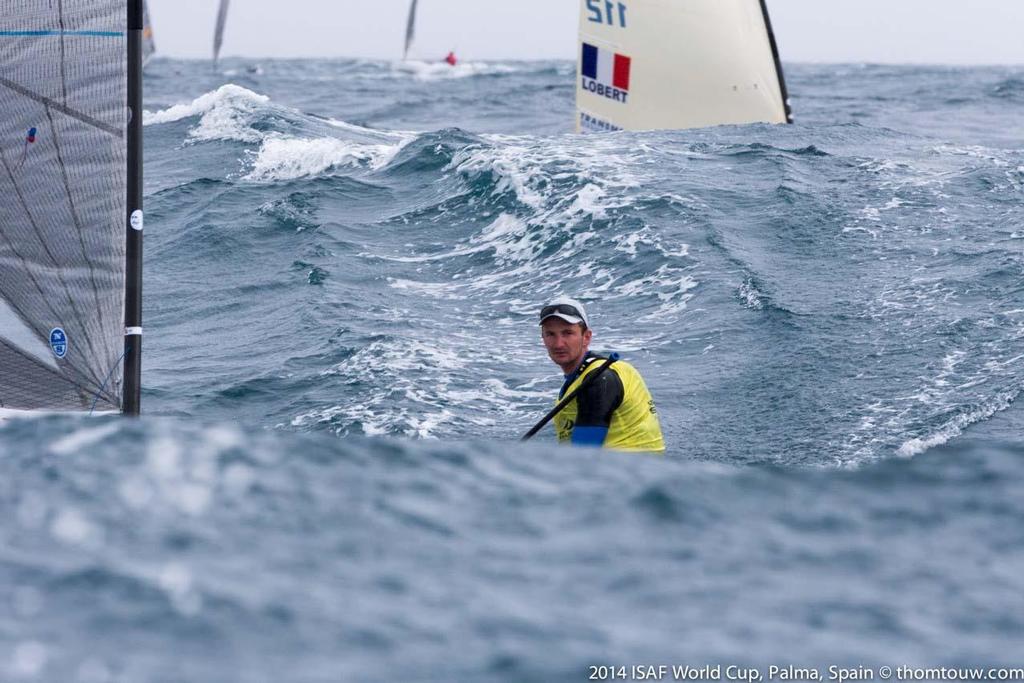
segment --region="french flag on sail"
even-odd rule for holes
[[[591,79],[602,85],[612,87],[625,92],[629,91],[631,58],[587,43],[582,43],[582,65],[581,72],[583,77]]]

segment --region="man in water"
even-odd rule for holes
[[[616,361],[594,380],[586,383],[580,392],[554,419],[558,440],[576,445],[597,446],[619,450],[664,452],[665,447],[654,402],[639,372],[625,361]],[[583,304],[566,297],[559,297],[541,308],[540,319],[542,339],[549,356],[563,371],[565,378],[558,400],[576,389],[604,364],[605,359],[589,351],[592,332]]]
[[[457,63],[457,59],[455,54],[453,50],[448,53],[448,54],[444,60],[448,65],[454,67]]]

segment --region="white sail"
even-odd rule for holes
[[[217,64],[222,45],[229,3],[229,0],[220,0],[215,29],[213,55],[213,60],[215,66]]]
[[[407,23],[406,32],[403,55],[403,60],[407,58],[408,52],[415,36],[415,28],[417,4],[417,0],[412,0],[408,16]]]
[[[785,123],[790,119],[785,86],[764,0],[580,0],[576,131],[676,129],[757,122]]]

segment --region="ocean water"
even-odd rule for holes
[[[215,72],[208,63],[155,59],[146,71],[146,239],[144,419],[50,418],[0,424],[0,681],[162,682],[192,681],[584,681],[595,665],[795,666],[1019,666],[1024,624],[1024,412],[1017,402],[1024,380],[1024,69],[787,64],[796,124],[578,136],[572,133],[574,66],[568,62],[413,63],[225,60]],[[547,409],[561,383],[540,342],[535,316],[542,301],[562,292],[587,302],[599,351],[617,351],[641,369],[657,402],[669,450],[663,458],[556,447],[549,427],[528,445],[516,441]]]

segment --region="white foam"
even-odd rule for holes
[[[738,294],[743,301],[745,307],[754,310],[764,310],[764,305],[763,294],[756,288],[752,281],[748,278],[741,283],[738,289]]]
[[[8,421],[17,420],[36,420],[59,415],[78,417],[100,417],[120,414],[120,411],[95,411],[90,413],[86,413],[79,411],[60,411],[38,410],[23,410],[0,408],[0,426]]]
[[[877,207],[866,207],[860,211],[860,215],[866,220],[877,222],[881,220],[880,211]]]
[[[1011,404],[1015,395],[1008,393],[998,397],[992,402],[957,416],[926,437],[913,438],[906,441],[897,449],[896,454],[901,457],[912,457],[922,453],[932,448],[946,443],[961,434],[965,428],[972,424],[988,419],[997,412],[1004,410]]]
[[[172,122],[206,113],[225,104],[237,105],[241,103],[247,103],[254,106],[266,104],[270,101],[270,97],[253,92],[246,88],[229,83],[222,86],[216,90],[206,93],[195,99],[190,103],[177,104],[157,112],[143,111],[143,125],[154,125]]]
[[[667,264],[662,264],[654,273],[650,273],[630,282],[624,283],[615,288],[623,298],[633,298],[645,295],[649,296],[653,294],[661,303],[657,310],[636,319],[639,321],[665,323],[673,321],[677,315],[685,309],[688,301],[695,296],[689,292],[698,286],[698,282],[689,276],[681,274]]]
[[[458,285],[450,282],[423,282],[399,278],[389,278],[387,280],[388,285],[396,289],[427,294],[437,298],[442,298],[455,299],[464,297],[454,297],[452,293],[458,289]]]
[[[257,151],[250,179],[269,180],[294,178],[317,174],[335,167],[361,165],[375,168],[388,162],[404,144],[415,137],[413,133],[376,131],[341,121],[318,121],[352,134],[359,141],[352,141],[330,137],[304,138],[258,130],[254,125],[269,111],[299,119],[306,117],[302,112],[274,105],[268,97],[233,84],[227,84],[188,103],[176,105],[155,113],[144,112],[145,125],[168,123],[198,116],[201,120],[187,133],[192,141],[234,141],[252,144],[261,142],[261,148]]]
[[[501,213],[479,233],[470,237],[468,243],[443,253],[409,257],[395,256],[381,257],[387,260],[399,262],[423,262],[445,260],[493,250],[496,261],[501,262],[530,260],[539,247],[528,239],[529,225],[521,219],[511,214]],[[403,280],[393,280],[397,287],[411,288],[411,282]],[[460,275],[455,275],[452,279],[458,279]]]
[[[588,183],[577,192],[572,204],[568,210],[569,214],[588,214],[596,218],[604,218],[609,204],[605,201],[601,201],[606,199],[606,193],[604,189],[593,183]]]
[[[270,98],[234,84],[226,84],[216,90],[202,95],[189,103],[178,104],[154,113],[143,111],[143,125],[154,125],[174,122],[187,118],[202,116],[199,126],[189,132],[193,138],[201,140],[215,140],[219,139],[238,140],[245,142],[255,142],[261,138],[261,133],[250,128],[249,124],[256,112],[269,104]]]
[[[861,226],[847,226],[842,228],[841,232],[844,234],[856,232],[864,232],[870,235],[874,239],[878,239],[880,233],[876,230],[874,230]]]
[[[501,262],[529,260],[535,253],[538,247],[528,239],[529,226],[521,219],[510,214],[502,213],[480,233],[471,237],[470,242],[477,245],[495,249],[495,259]]]
[[[603,218],[608,210],[629,205],[630,199],[623,196],[623,190],[641,186],[640,181],[626,171],[628,164],[615,153],[621,150],[593,138],[584,148],[575,141],[549,140],[539,141],[535,138],[500,135],[485,135],[490,145],[470,145],[458,151],[446,169],[468,176],[490,173],[497,177],[495,194],[514,193],[518,201],[538,211],[535,221],[546,220],[572,221],[589,216]],[[562,189],[569,181],[580,188],[573,193],[566,195]]]
[[[85,448],[103,440],[117,432],[121,425],[114,423],[87,429],[80,429],[65,436],[51,443],[49,447],[50,452],[56,455],[65,456],[74,455],[81,452]]]
[[[304,139],[271,134],[264,139],[259,150],[253,154],[252,168],[244,179],[256,181],[286,180],[318,175],[336,168],[349,167],[359,167],[378,168],[388,163],[398,152],[404,143],[392,145],[380,144],[363,144],[332,138]]]
[[[940,145],[933,148],[936,153],[943,155],[964,156],[979,159],[990,162],[997,167],[1007,167],[1011,164],[1001,155],[1006,151],[975,145],[960,146],[948,145]]]
[[[641,229],[634,230],[617,240],[614,248],[618,251],[625,253],[632,258],[637,257],[640,246],[647,246],[657,251],[664,257],[672,259],[683,258],[689,256],[689,245],[680,242],[675,248],[670,248],[663,243],[663,237],[659,232],[645,225]]]
[[[234,84],[227,84],[186,104],[180,104],[156,113],[146,113],[146,125],[172,122],[191,117],[202,116],[197,125],[189,131],[189,138],[200,141],[226,140],[260,144],[259,150],[248,152],[252,166],[244,179],[258,181],[286,180],[317,175],[336,168],[351,167],[379,168],[389,162],[405,144],[415,137],[413,133],[376,131],[341,121],[327,120],[326,124],[359,137],[359,141],[327,137],[306,138],[258,130],[252,126],[264,111],[274,107],[269,98]],[[295,110],[283,110],[299,117],[304,116]]]
[[[903,171],[911,168],[908,164],[888,159],[871,159],[858,165],[859,168],[869,172],[878,174],[889,173],[895,171]]]
[[[290,425],[297,427],[319,424],[331,425],[339,433],[345,434],[355,430],[373,436],[398,434],[419,439],[435,439],[447,425],[467,423],[494,426],[494,415],[510,412],[519,402],[510,397],[499,383],[485,381],[476,389],[460,389],[452,386],[467,367],[466,355],[480,352],[478,335],[451,332],[445,345],[425,341],[404,339],[383,339],[372,343],[350,358],[320,374],[340,378],[347,384],[359,387],[384,387],[379,389],[367,389],[357,400],[317,408],[294,417]],[[451,405],[461,405],[465,409],[457,417],[451,410]],[[423,373],[435,379],[428,383],[418,379]],[[410,314],[401,311],[402,320]]]
[[[545,179],[543,172],[534,166],[524,163],[523,159],[528,153],[526,148],[513,146],[481,147],[470,145],[456,152],[446,170],[454,170],[466,175],[476,175],[490,172],[498,177],[495,193],[502,194],[511,190],[520,202],[538,210],[544,203],[544,196],[536,189]]]
[[[404,436],[423,439],[437,438],[436,431],[444,425],[455,421],[455,415],[447,408],[438,408],[423,407],[413,410],[403,407],[397,408],[391,405],[390,396],[386,391],[372,394],[364,403],[340,405],[315,410],[295,417],[291,422],[292,426],[303,426],[311,423],[330,424],[340,420],[342,424],[338,429],[339,433],[347,433],[354,422],[359,424],[363,434],[370,436],[384,436],[397,432]]]
[[[508,64],[480,62],[462,62],[452,66],[443,61],[406,60],[406,61],[392,63],[392,75],[403,77],[410,76],[419,81],[434,81],[466,78],[480,75],[513,73],[523,69]]]

